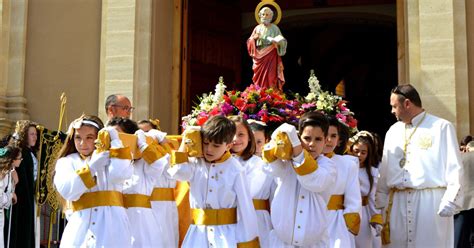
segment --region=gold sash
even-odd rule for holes
[[[399,192],[401,192],[413,190],[417,190],[438,189],[442,189],[446,187],[433,187],[431,188],[417,189],[411,188],[399,189],[395,188],[391,188],[389,194],[389,200],[388,205],[386,209],[386,213],[385,222],[383,225],[383,229],[382,229],[381,233],[382,245],[386,245],[391,243],[390,236],[390,218],[393,201],[394,193]]]
[[[237,224],[237,208],[228,208],[226,209],[191,209],[193,222],[196,225],[220,225]]]
[[[255,210],[266,210],[270,212],[270,204],[268,199],[252,199]]]
[[[174,188],[161,188],[155,187],[157,188],[154,188],[150,198],[150,201],[175,201],[174,192]]]
[[[123,196],[124,202],[124,206],[127,208],[136,207],[147,208],[151,208],[150,197],[151,196],[140,194],[124,194]]]
[[[94,192],[88,192],[83,194],[80,199],[71,203],[73,211],[79,211],[85,209],[97,207],[102,206],[118,206],[123,207],[124,205],[122,195],[122,193],[115,191],[98,191]]]
[[[339,210],[344,209],[344,195],[331,195],[330,199],[327,206],[328,208],[328,210]]]

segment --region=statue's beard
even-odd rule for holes
[[[271,23],[271,19],[263,19],[262,17],[261,22],[265,25],[267,25]]]

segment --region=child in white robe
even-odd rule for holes
[[[356,247],[361,248],[377,248],[381,247],[380,233],[382,229],[383,221],[381,213],[381,210],[375,207],[375,194],[378,176],[378,170],[372,166],[378,163],[378,156],[376,150],[376,144],[373,135],[366,131],[361,131],[351,138],[352,144],[350,149],[352,154],[356,155],[359,159],[360,166],[359,171],[359,180],[361,188],[362,201],[361,218],[361,225],[359,235],[355,237]]]
[[[328,126],[327,118],[322,113],[310,112],[303,115],[299,122],[300,137],[299,138],[295,127],[286,123],[277,128],[272,135],[272,140],[264,147],[263,158],[266,163],[264,170],[276,178],[277,187],[271,205],[271,218],[274,229],[270,233],[270,247],[327,247],[328,243],[327,222],[327,203],[323,193],[335,182],[336,173],[332,161],[321,154],[325,143]]]
[[[61,247],[131,247],[131,239],[129,222],[122,198],[123,182],[132,176],[131,157],[130,149],[124,147],[114,127],[107,128],[102,131],[103,137],[109,136],[110,140],[102,140],[101,144],[111,142],[109,151],[94,152],[94,143],[98,135],[98,131],[104,126],[97,116],[81,116],[72,123],[68,131],[68,135],[59,155],[59,159],[56,164],[54,180],[54,185],[61,196],[70,203],[72,214],[68,217],[68,222],[61,239]]]
[[[328,203],[329,233],[330,247],[337,247],[346,248],[355,247],[354,235],[358,235],[360,226],[360,217],[359,213],[361,208],[361,197],[359,181],[357,176],[359,167],[356,157],[348,155],[344,155],[349,137],[348,127],[343,124],[334,116],[328,116],[329,123],[328,136],[323,152],[326,156],[332,160],[337,171],[336,181],[328,191],[330,197]]]
[[[162,173],[168,163],[169,155],[155,143],[147,144],[144,131],[140,130],[135,122],[127,118],[115,117],[108,122],[107,126],[112,126],[124,133],[133,134],[137,135],[137,145],[141,152],[141,158],[133,160],[133,174],[131,178],[125,181],[123,191],[124,203],[130,222],[132,241],[132,247],[169,247],[162,235],[157,235],[157,233],[162,233],[161,226],[155,217],[151,207],[150,197],[153,190],[154,184]]]
[[[161,237],[164,241],[167,247],[178,247],[179,241],[179,226],[178,211],[174,196],[174,190],[176,186],[176,180],[172,179],[165,169],[155,181],[153,191],[150,199],[153,212],[157,220],[161,227]],[[156,129],[152,129],[145,133],[148,136],[153,138],[153,140],[163,146],[167,151],[171,152],[169,145],[166,139],[167,134]]]
[[[7,145],[7,146],[0,148],[0,229],[0,247],[4,248],[4,235],[3,231],[4,225],[4,210],[9,208],[11,205],[16,203],[16,199],[17,198],[13,199],[14,193],[14,187],[12,177],[12,171],[20,165],[22,158],[21,149],[14,145]]]
[[[263,147],[269,140],[267,129],[269,127],[264,123],[260,121],[257,121],[249,119],[247,121],[249,125],[250,129],[251,129],[255,139],[255,155],[259,156],[260,158],[262,155],[262,151]]]
[[[260,244],[261,247],[269,247],[268,236],[271,229],[273,229],[270,217],[270,199],[274,185],[274,181],[273,177],[263,172],[263,160],[259,157],[255,155],[255,139],[247,121],[240,116],[232,116],[228,118],[235,122],[236,128],[236,133],[232,142],[232,146],[231,151],[242,165],[246,171],[247,182],[249,183],[250,194],[256,211]]]
[[[192,216],[192,222],[183,241],[182,247],[234,247],[242,245],[247,246],[258,246],[258,228],[255,220],[257,219],[250,195],[244,169],[236,159],[232,157],[229,151],[236,128],[233,122],[222,116],[213,116],[206,121],[201,130],[202,138],[202,152],[203,158],[188,157],[186,150],[187,137],[185,137],[178,152],[173,151],[171,159],[171,166],[167,172],[175,179],[182,181],[188,181],[190,185],[190,191],[189,198]],[[194,144],[201,144],[201,140],[196,140]]]

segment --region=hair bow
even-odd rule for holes
[[[6,156],[7,152],[8,154],[8,149],[4,147],[5,148],[0,148],[0,157],[2,157]]]

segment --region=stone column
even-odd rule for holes
[[[0,57],[0,133],[1,137],[11,130],[13,124],[16,120],[29,118],[26,107],[26,100],[24,96],[25,54],[26,56],[26,30],[27,20],[28,0],[0,0],[1,16],[1,34]]]
[[[415,86],[421,95],[423,106],[428,112],[449,120],[456,126],[458,137],[469,133],[469,106],[468,83],[466,33],[466,10],[464,1],[452,0],[402,0],[397,2],[397,10],[402,10],[403,14],[397,14],[399,24],[398,28],[404,29],[403,33],[405,37],[399,40],[399,64],[404,70],[400,76],[400,80],[406,77],[406,82]]]
[[[102,0],[102,20],[101,43],[99,91],[99,116],[106,121],[106,115],[104,107],[105,100],[108,95],[118,93],[126,95],[131,101],[133,105],[136,109],[131,117],[136,120],[148,118],[149,114],[150,80],[150,39],[151,27],[151,0],[124,0],[120,1],[110,0]]]

